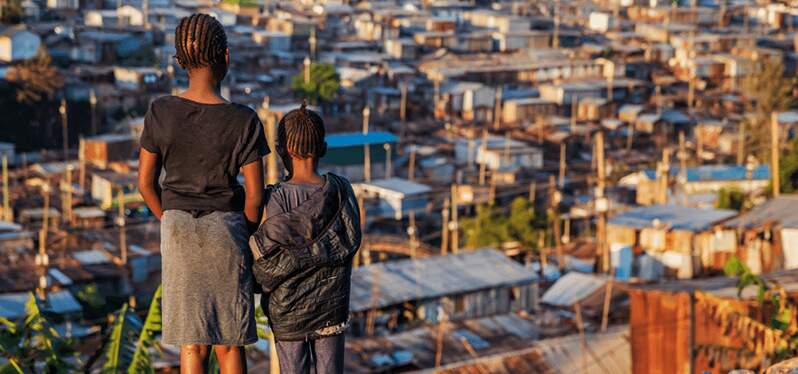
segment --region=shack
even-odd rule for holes
[[[410,211],[422,212],[426,210],[429,199],[429,194],[433,189],[428,185],[400,178],[389,178],[387,179],[382,179],[371,182],[357,183],[353,185],[353,189],[359,198],[368,199],[371,203],[366,205],[367,217],[371,217],[392,218],[398,220],[402,219]]]
[[[352,181],[361,181],[365,179],[365,168],[369,166],[372,179],[386,178],[386,167],[381,167],[391,157],[395,154],[397,149],[398,137],[388,132],[372,132],[366,133],[354,132],[330,134],[325,138],[328,146],[327,153],[320,161],[319,167],[321,171],[327,171],[346,176]],[[365,155],[368,148],[368,157]]]
[[[655,280],[666,277],[690,278],[702,272],[701,262],[702,254],[711,250],[705,246],[705,239],[714,235],[714,227],[723,221],[736,215],[736,211],[709,208],[705,209],[671,205],[653,205],[623,212],[611,217],[608,223],[608,242],[612,253],[613,265],[620,272],[629,273],[644,279]]]
[[[475,318],[537,308],[537,276],[529,269],[507,257],[496,249],[480,249],[441,256],[376,263],[360,267],[353,271],[350,307],[353,314],[352,323],[355,334],[380,328],[397,331],[402,329],[404,324],[418,320],[436,323],[443,312],[449,320]]]
[[[723,248],[727,259],[731,254],[735,254],[755,273],[765,273],[783,269],[793,269],[798,268],[798,195],[783,195],[769,200],[738,216],[722,224],[725,231],[721,234],[733,238],[733,246]]]
[[[779,333],[769,327],[769,321],[756,320],[765,314],[756,300],[757,288],[753,286],[746,288],[738,299],[737,278],[715,277],[698,280],[681,280],[652,285],[642,285],[630,289],[630,326],[633,373],[704,373],[719,374],[742,368],[757,370],[771,364],[756,352],[771,350],[777,346]],[[766,280],[777,282],[794,301],[798,288],[798,270],[789,270],[764,276]]]

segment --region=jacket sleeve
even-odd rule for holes
[[[252,267],[253,275],[265,293],[271,293],[284,281],[297,270],[297,265],[295,260],[282,248],[275,246],[269,253],[255,260]]]

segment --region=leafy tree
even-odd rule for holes
[[[39,301],[32,293],[26,305],[26,316],[23,320],[16,322],[0,317],[0,356],[7,362],[0,366],[0,373],[32,373],[36,372],[67,373],[76,370],[73,363],[77,361],[77,353],[72,340],[61,337],[48,321],[39,306]]]
[[[798,192],[798,138],[794,138],[791,142],[788,152],[780,158],[780,190],[785,193],[793,193]]]
[[[738,189],[734,188],[721,188],[718,192],[717,199],[715,207],[719,209],[729,209],[738,211],[742,209],[746,201],[744,192]]]
[[[544,235],[548,223],[546,216],[535,212],[533,206],[525,199],[520,197],[513,200],[510,206],[509,216],[502,209],[492,205],[482,205],[478,206],[474,217],[463,219],[462,225],[465,245],[472,248],[491,246],[497,246],[509,242],[519,242],[524,248],[537,249],[538,237]]]
[[[784,67],[778,59],[766,59],[762,64],[758,72],[749,76],[743,84],[744,94],[753,107],[751,109],[753,116],[748,118],[743,124],[746,128],[746,149],[760,160],[768,160],[770,149],[770,128],[769,123],[773,111],[782,111],[791,107],[794,103],[793,91],[796,86],[796,78],[784,77]]]
[[[63,86],[64,80],[58,71],[51,64],[51,58],[47,52],[41,48],[33,59],[23,61],[10,67],[6,75],[6,80],[14,84],[16,91],[16,97],[18,102],[23,103],[31,103],[52,97],[57,90]]]
[[[4,0],[0,8],[0,23],[7,24],[17,24],[21,22],[24,16],[24,11],[21,4],[21,0]]]
[[[320,101],[329,101],[335,96],[340,86],[340,79],[333,65],[329,64],[315,63],[310,64],[310,80],[306,84],[304,69],[294,76],[292,80],[291,86],[297,96],[307,98],[310,103],[316,104]]]

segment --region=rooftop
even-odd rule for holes
[[[675,230],[700,231],[707,229],[713,225],[732,217],[738,213],[736,211],[719,209],[706,209],[672,205],[654,205],[633,209],[616,215],[610,218],[609,224],[613,225],[630,227],[639,229],[660,227]]]

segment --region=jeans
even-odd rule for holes
[[[276,347],[281,374],[342,374],[344,371],[344,359],[345,337],[343,333],[337,335],[306,341],[276,341]]]

